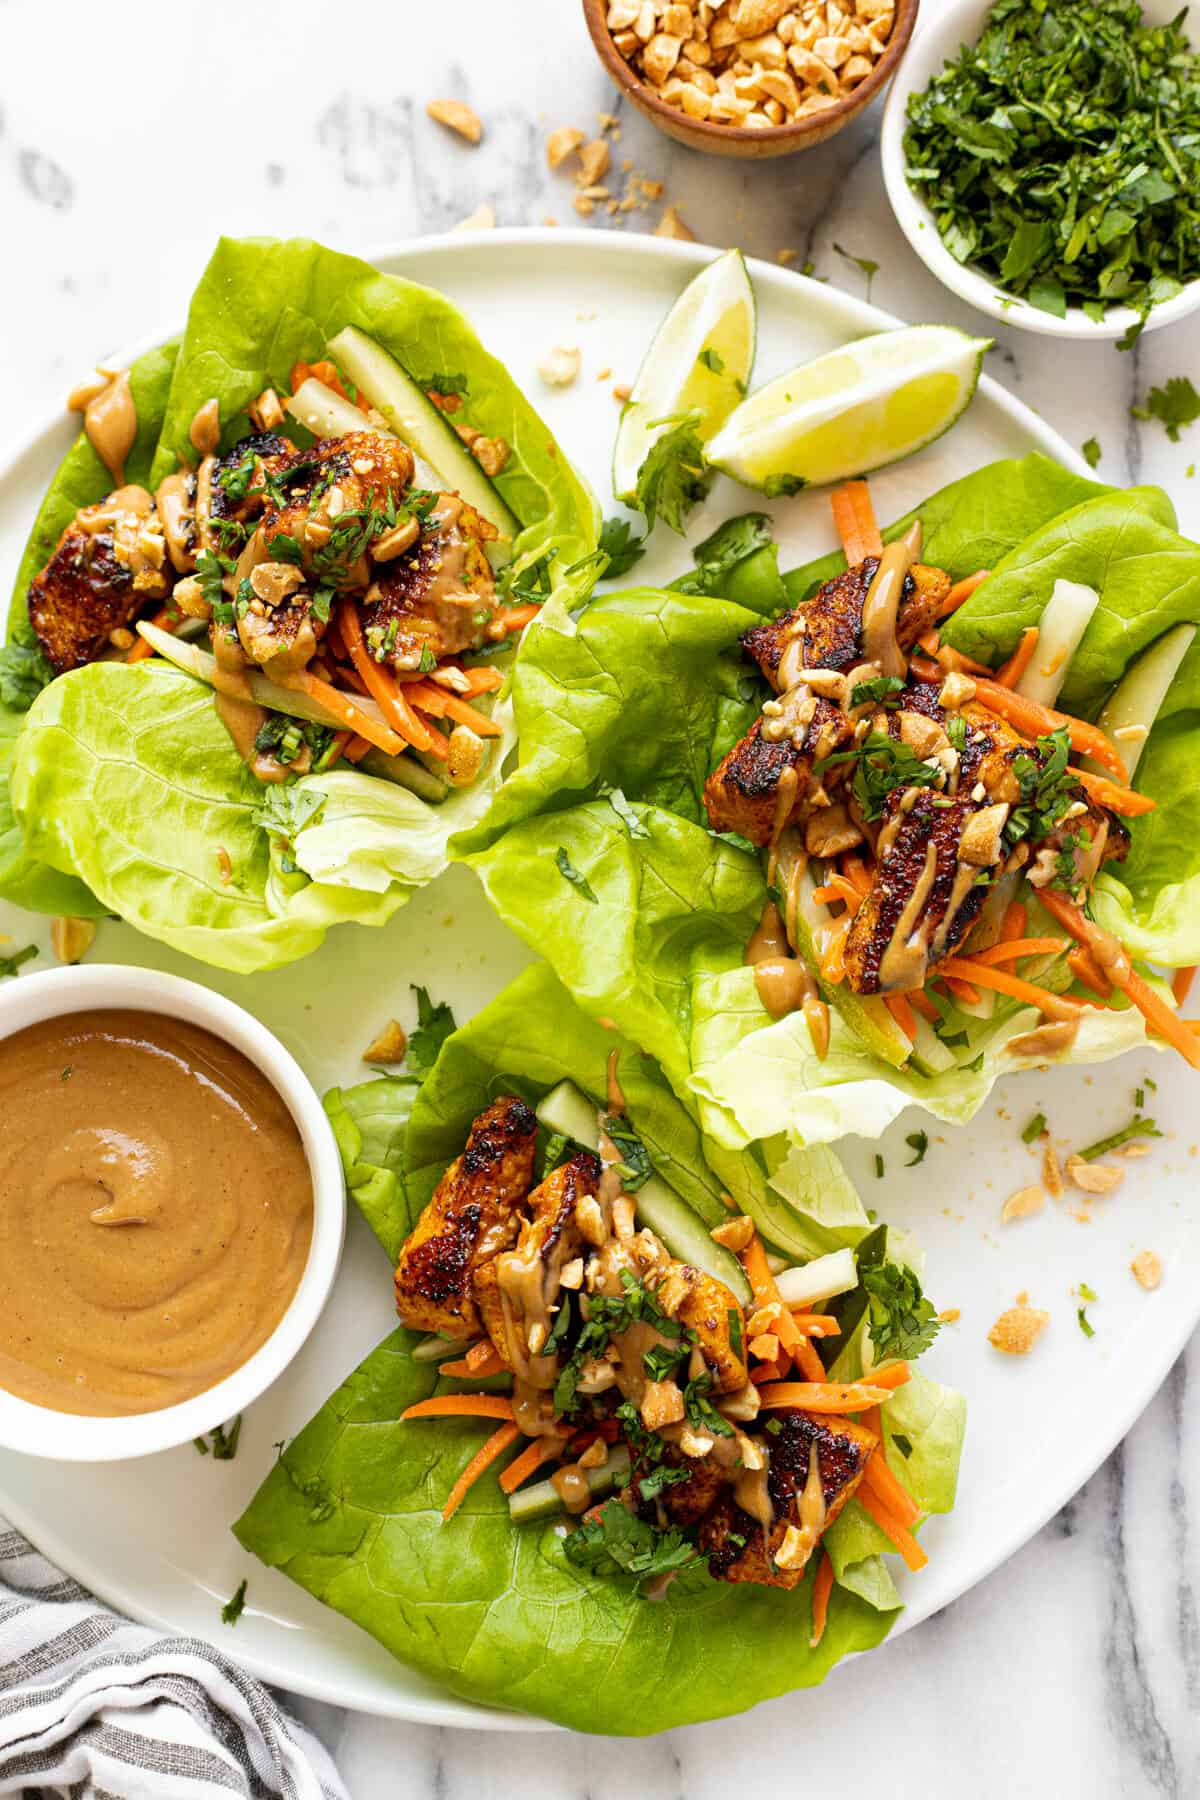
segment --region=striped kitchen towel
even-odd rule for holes
[[[0,1517],[0,1795],[69,1796],[69,1800],[268,1800],[347,1800],[329,1756],[314,1736],[284,1711],[271,1693],[201,1639],[167,1636],[116,1615],[52,1566]]]

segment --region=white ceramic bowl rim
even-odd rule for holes
[[[274,1332],[246,1363],[213,1387],[177,1405],[134,1416],[94,1417],[69,1414],[38,1406],[0,1390],[0,1444],[10,1449],[63,1461],[105,1461],[143,1456],[189,1442],[243,1412],[285,1369],[309,1335],[327,1299],[338,1268],[345,1226],[345,1195],[340,1158],[331,1127],[315,1091],[293,1057],[267,1029],[238,1005],[202,985],[176,976],[130,966],[92,964],[22,976],[0,987],[0,1039],[38,1022],[96,1008],[116,1008],[162,1014],[201,1026],[237,1049],[266,1075],[288,1107],[300,1133],[313,1182],[313,1233],[308,1257],[294,1296]]]
[[[1129,307],[1111,308],[1101,322],[1092,319],[1078,307],[1070,307],[1062,320],[1005,291],[1000,281],[956,260],[946,248],[929,207],[908,182],[903,141],[909,95],[924,89],[945,64],[956,56],[961,44],[977,42],[993,0],[941,0],[921,12],[912,40],[898,66],[884,104],[880,148],[883,176],[891,207],[911,247],[941,283],[976,308],[1002,322],[1042,334],[1088,341],[1112,340],[1120,336],[1142,316]],[[1174,323],[1200,307],[1200,282],[1197,278],[1172,299],[1150,309],[1143,328],[1148,331]],[[1179,11],[1178,0],[1141,0],[1143,13],[1155,22],[1167,22]],[[1194,43],[1200,10],[1193,7],[1190,35]]]

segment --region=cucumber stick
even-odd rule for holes
[[[730,1251],[714,1242],[704,1222],[662,1178],[652,1174],[634,1195],[638,1218],[660,1238],[672,1255],[723,1282],[741,1303],[748,1304],[753,1294],[741,1265]],[[596,1106],[570,1081],[563,1081],[543,1099],[536,1109],[538,1120],[547,1130],[569,1138],[596,1153],[599,1148],[599,1124]]]
[[[565,1503],[550,1479],[546,1479],[517,1490],[509,1498],[510,1516],[514,1524],[524,1524],[555,1516],[565,1511]],[[631,1460],[628,1451],[623,1446],[612,1451],[605,1465],[599,1468],[583,1470],[593,1500],[601,1499],[625,1484],[630,1474]]]
[[[435,471],[445,486],[455,490],[511,543],[521,525],[448,422],[396,360],[376,342],[354,327],[346,327],[328,343],[329,354],[397,435]]]
[[[1132,780],[1149,734],[1173,681],[1196,635],[1196,625],[1182,624],[1169,630],[1148,647],[1131,665],[1103,708],[1096,723],[1115,742]],[[1108,773],[1089,759],[1084,766],[1098,773]],[[1138,733],[1131,736],[1121,735],[1128,732]]]

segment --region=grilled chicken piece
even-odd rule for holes
[[[575,1219],[578,1200],[598,1194],[601,1172],[599,1157],[582,1150],[548,1174],[527,1199],[530,1216],[522,1226],[516,1248],[496,1256],[476,1268],[475,1299],[489,1337],[506,1366],[523,1373],[531,1357],[540,1354],[553,1323],[552,1314],[558,1303],[562,1269],[585,1248]]]
[[[411,1328],[467,1339],[480,1331],[480,1318],[473,1292],[473,1277],[478,1267],[515,1242],[523,1219],[521,1208],[532,1177],[537,1127],[536,1117],[522,1100],[503,1096],[474,1121],[464,1153],[448,1168],[401,1252],[395,1273],[396,1304],[400,1319]]]
[[[646,1501],[641,1497],[639,1484],[656,1465],[647,1460],[636,1462],[631,1473],[630,1489],[638,1514],[652,1521],[660,1516],[671,1523],[686,1530],[698,1525],[728,1490],[729,1473],[711,1458],[695,1459],[667,1449],[661,1459],[671,1467],[687,1470],[687,1480],[664,1484],[656,1498]]]
[[[721,762],[705,784],[704,801],[712,830],[738,833],[756,845],[764,845],[795,817],[809,812],[817,786],[811,775],[817,746],[822,756],[848,745],[854,729],[843,713],[825,700],[817,699],[804,748],[798,748],[790,737],[773,742],[762,736],[762,721],[757,721]],[[787,770],[795,770],[794,787],[790,775],[781,807],[781,783]],[[861,833],[856,830],[845,847],[861,840]]]
[[[745,653],[757,663],[764,677],[778,690],[780,662],[788,644],[803,633],[804,640],[803,668],[829,668],[845,674],[862,660],[861,635],[863,605],[872,579],[878,567],[878,559],[869,558],[823,584],[811,599],[772,622],[753,628],[742,640]],[[918,638],[937,623],[939,607],[952,586],[948,575],[937,569],[916,563],[905,580],[897,621],[897,643],[907,652]]]
[[[744,1344],[744,1318],[742,1309],[732,1292],[724,1283],[687,1264],[673,1260],[665,1276],[656,1289],[656,1298],[662,1309],[696,1336],[696,1345],[713,1380],[713,1392],[719,1393],[733,1392],[745,1386],[749,1376],[744,1355],[733,1347],[734,1339]]]
[[[363,609],[363,625],[376,656],[396,670],[412,671],[428,665],[428,655],[441,659],[482,644],[497,612],[494,578],[484,545],[498,534],[490,523],[456,493],[441,493],[409,550],[378,566]]]
[[[146,489],[132,484],[114,491],[98,504],[81,509],[67,525],[45,567],[30,582],[27,599],[28,617],[41,648],[57,675],[96,660],[108,647],[112,631],[127,627],[145,605],[162,601],[172,588],[174,577],[153,499]]]
[[[832,1524],[859,1484],[878,1436],[852,1420],[781,1408],[770,1415],[781,1424],[779,1433],[758,1440],[770,1453],[766,1485],[775,1518],[769,1530],[739,1506],[731,1491],[724,1493],[700,1524],[699,1543],[709,1555],[709,1571],[715,1580],[742,1581],[789,1589],[799,1585],[807,1566],[807,1555],[784,1568],[773,1560],[784,1549],[789,1526],[803,1532],[802,1500],[815,1450],[825,1515],[807,1548],[809,1556],[824,1529]]]
[[[412,479],[414,464],[411,451],[401,441],[367,430],[318,441],[303,451],[293,449],[272,468],[272,490],[266,497],[260,528],[269,554],[276,535],[294,540],[300,547],[304,569],[335,588],[365,587],[371,577],[365,551],[382,547],[390,530],[386,520],[404,512],[404,498]]]
[[[192,546],[198,551],[207,550],[236,557],[249,533],[250,524],[263,510],[265,480],[297,454],[291,442],[273,432],[249,435],[222,455],[211,455],[202,459],[191,495],[193,510]],[[181,538],[185,529],[182,505],[177,529]],[[186,486],[180,498],[186,500]]]

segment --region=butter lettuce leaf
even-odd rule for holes
[[[381,923],[447,866],[449,839],[476,822],[502,778],[511,738],[499,742],[478,782],[435,807],[388,781],[345,769],[306,779],[325,796],[320,812],[286,845],[257,829],[251,815],[263,791],[246,773],[214,712],[209,691],[171,667],[92,664],[51,684],[36,700],[12,750],[11,828],[0,791],[0,891],[27,904],[53,903],[53,911],[113,911],[147,933],[201,960],[242,972],[274,967],[312,952],[335,922]],[[187,433],[198,407],[216,398],[226,445],[248,430],[247,407],[267,384],[287,392],[293,363],[322,356],[330,336],[355,324],[385,347],[419,381],[452,370],[466,382],[461,421],[508,444],[510,456],[495,484],[522,526],[513,547],[517,567],[548,558],[550,622],[530,629],[557,636],[594,578],[599,515],[594,498],[500,362],[486,351],[458,310],[441,295],[308,241],[222,240],[194,294],[183,339],[137,364],[133,378],[141,428],[128,476],[153,485],[194,455]],[[19,575],[14,617],[22,617],[27,583],[76,507],[99,497],[111,484],[83,439],[69,452],[39,516]],[[25,866],[32,856],[55,872],[34,883]],[[234,867],[232,880],[219,879],[226,856]]]
[[[492,1427],[462,1420],[399,1422],[404,1407],[444,1388],[435,1365],[412,1359],[416,1338],[401,1329],[370,1355],[290,1444],[234,1529],[243,1546],[372,1633],[396,1656],[467,1699],[538,1713],[584,1732],[636,1735],[736,1712],[774,1694],[817,1683],[844,1654],[871,1647],[887,1634],[900,1602],[869,1519],[861,1541],[848,1529],[837,1543],[837,1576],[822,1644],[810,1649],[812,1574],[792,1593],[713,1582],[701,1568],[685,1572],[652,1607],[630,1581],[597,1577],[566,1560],[560,1522],[514,1527],[493,1472],[476,1483],[449,1525],[439,1521],[444,1496]],[[656,1168],[706,1221],[726,1216],[708,1144],[649,1056],[582,1013],[546,965],[534,965],[448,1041],[423,1085],[401,1074],[326,1096],[352,1193],[392,1259],[479,1110],[500,1093],[517,1092],[533,1103],[565,1077],[600,1100],[612,1050],[631,1119]],[[918,1418],[909,1401],[903,1428],[913,1437],[915,1492],[927,1511],[952,1504],[961,1435],[947,1428],[951,1400]]]

